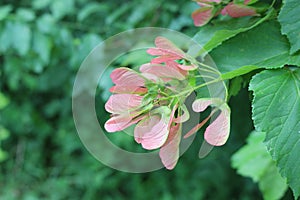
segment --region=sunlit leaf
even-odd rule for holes
[[[253,131],[249,136],[247,140],[247,144],[237,151],[232,157],[232,166],[237,169],[237,172],[241,175],[247,177],[252,177],[253,181],[257,182],[265,200],[279,200],[284,194],[288,187],[285,179],[281,177],[276,166],[276,164],[272,159],[263,143],[265,137],[265,133]]]
[[[11,5],[4,5],[6,6],[1,6],[0,9],[0,21],[5,19],[12,10],[13,9]]]

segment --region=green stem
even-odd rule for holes
[[[165,96],[168,96],[168,94],[162,91],[159,91],[159,93]]]
[[[217,79],[215,79],[212,81],[207,82],[191,88],[191,89],[186,90],[186,91],[181,92],[175,95],[167,96],[169,97],[162,98],[159,100],[170,100],[168,99],[173,98],[182,96],[186,94],[189,94],[185,96],[188,96],[192,91],[193,93],[193,91],[205,86],[221,81],[223,80],[220,78]]]
[[[209,78],[214,80],[216,77],[214,77],[206,75],[197,75],[193,77],[200,78]]]
[[[220,72],[216,69],[210,66],[200,62],[198,62],[199,65],[208,68],[206,70],[213,73],[220,74]],[[205,69],[201,68],[199,68],[203,70]]]
[[[200,88],[214,83],[219,82],[224,80],[221,78],[217,78],[219,79],[215,79],[212,81],[207,82],[199,85],[193,88],[193,90],[196,90]]]
[[[202,71],[211,73],[215,74],[215,71],[209,70],[210,69],[199,68],[199,71]]]

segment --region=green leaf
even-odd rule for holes
[[[233,38],[225,42],[220,46],[213,50],[210,54],[221,73],[224,79],[229,79],[249,72],[255,69],[262,68],[278,68],[282,67],[286,64],[292,64],[299,65],[300,55],[289,56],[289,43],[285,37],[281,35],[280,28],[280,24],[276,21],[268,21],[263,23],[255,28],[240,34]]]
[[[156,7],[160,6],[154,1],[145,1],[134,8],[127,20],[127,22],[128,24],[133,27],[143,20],[146,16],[148,14],[153,12],[153,10],[156,10]]]
[[[266,16],[262,18],[252,17],[232,18],[228,19],[225,21],[217,21],[213,24],[209,24],[201,28],[199,32],[194,37],[195,41],[199,42],[200,45],[203,46],[203,50],[208,52],[220,45],[224,41],[229,39],[242,32],[248,31],[249,30],[257,26],[268,19],[274,14],[273,10],[271,10]]]
[[[4,73],[7,74],[8,74],[7,79],[8,88],[15,91],[19,88],[20,85],[20,81],[22,77],[22,73],[24,72],[20,66],[22,66],[23,62],[23,60],[19,59],[12,59],[14,56],[9,57],[8,55],[8,59],[5,60],[4,65]]]
[[[5,53],[11,46],[12,42],[11,34],[12,24],[11,22],[7,22],[4,27],[4,29],[1,33],[0,38],[0,51]]]
[[[295,197],[298,197],[300,193],[300,161],[299,157],[300,147],[300,68],[291,70],[287,68],[285,69],[281,69],[264,71],[254,76],[250,83],[250,88],[254,93],[254,97],[252,105],[253,119],[256,130],[266,132],[266,137],[265,142],[269,151],[279,167],[281,175],[287,178],[288,185],[292,188]]]
[[[284,0],[283,3],[278,19],[282,27],[282,30],[281,28],[283,34],[287,35],[288,38],[291,44],[291,53],[294,53],[300,49],[300,17],[299,13],[300,9],[300,4],[299,0]]]
[[[19,22],[15,22],[7,21],[5,25],[5,28],[0,37],[0,51],[4,52],[8,50],[10,48],[14,48],[21,56],[25,55],[28,51],[30,47],[31,39],[31,30],[27,24]]]
[[[236,77],[230,81],[229,93],[229,97],[232,96],[236,96],[242,87],[243,81],[244,81],[242,77],[241,76],[237,76],[239,77]]]
[[[35,9],[43,9],[47,7],[51,2],[51,0],[34,0],[32,3],[32,7]]]
[[[51,5],[51,10],[55,19],[60,19],[64,17],[69,14],[71,14],[74,10],[74,0],[63,0],[65,1],[58,0],[54,0]]]
[[[0,142],[3,140],[7,139],[9,137],[10,133],[7,129],[0,125]]]
[[[229,93],[228,91],[229,98],[229,100],[231,96],[235,96],[239,93],[242,88],[248,87],[250,81],[253,75],[257,73],[257,72],[253,71],[255,72],[251,72],[242,76],[238,76],[229,81]]]
[[[190,16],[186,15],[181,15],[177,18],[173,19],[169,27],[170,29],[179,31],[183,29],[185,27],[191,27],[193,26],[193,22],[191,21]]]
[[[55,31],[57,27],[55,20],[53,16],[49,14],[45,14],[43,15],[37,19],[36,24],[37,22],[37,26],[40,31],[44,33],[50,33]]]
[[[0,92],[0,110],[5,107],[6,107],[9,102],[9,100],[4,94]]]
[[[13,24],[11,31],[11,37],[13,38],[12,45],[19,54],[23,56],[27,53],[30,47],[31,40],[31,36],[32,34],[31,30],[27,24],[17,22]]]
[[[222,79],[225,80],[230,79],[241,76],[242,75],[246,74],[254,70],[258,69],[258,67],[256,66],[249,65],[251,66],[243,66],[239,68],[229,72],[222,74],[221,75]]]
[[[7,152],[4,152],[1,148],[0,151],[0,162],[4,161],[8,156]]]
[[[130,10],[131,6],[130,4],[124,4],[123,6],[118,9],[116,9],[108,16],[107,17],[106,19],[105,17],[105,22],[107,25],[112,24],[119,18],[124,14],[128,12]]]
[[[92,3],[87,4],[84,8],[80,10],[79,14],[77,16],[78,21],[82,21],[89,17],[90,16],[95,13],[99,13],[103,12],[108,9],[108,6],[105,4],[101,4],[96,2],[92,2]]]
[[[264,199],[265,200],[270,200],[281,199],[281,197],[283,197],[288,188],[288,185],[286,184],[286,180],[282,177],[278,171],[278,168],[277,168],[275,163],[273,162],[269,167],[261,179],[261,180],[259,183],[259,187],[263,195]]]
[[[0,143],[1,145],[1,141],[7,139],[10,133],[9,132],[7,129],[0,125]],[[8,156],[7,152],[4,152],[1,148],[0,146],[0,162],[4,161]],[[0,105],[1,103],[1,96],[0,97]],[[1,95],[1,92],[0,94]]]
[[[82,38],[83,39],[78,41],[79,43],[78,47],[75,49],[75,53],[73,53],[73,55],[71,59],[71,62],[72,66],[76,67],[76,68],[80,66],[80,65],[83,61],[96,46],[99,45],[102,40],[98,35],[90,33],[91,34],[87,34]]]
[[[14,8],[10,5],[4,5],[6,6],[1,6],[0,9],[0,21],[4,20],[9,14],[12,10]]]
[[[48,64],[50,59],[50,55],[53,44],[50,37],[48,37],[44,34],[41,33],[37,31],[37,32],[34,33],[33,40],[33,48],[38,55],[39,55],[41,59],[44,63],[44,64]]]
[[[31,21],[35,19],[35,14],[32,10],[23,8],[19,8],[16,13],[17,17],[21,20],[19,21]]]
[[[247,140],[247,144],[232,156],[232,166],[237,170],[239,174],[246,177],[250,177],[256,182],[257,182],[265,200],[273,200],[280,199],[284,194],[287,189],[287,185],[285,179],[281,177],[277,169],[276,164],[272,159],[263,143],[265,137],[265,133],[253,131],[249,136]]]

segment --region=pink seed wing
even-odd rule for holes
[[[180,80],[184,80],[185,78],[186,77],[182,74],[176,69],[172,67],[165,65],[153,64],[147,63],[149,64],[145,64],[140,67],[140,71],[144,73],[148,73],[153,74],[158,77],[161,78],[172,78]]]
[[[202,99],[198,99],[194,101],[192,105],[192,109],[196,112],[201,112],[205,110],[206,108],[212,104],[213,104],[213,100],[212,99],[204,98],[200,98]]]
[[[184,52],[179,53],[179,52],[174,51],[170,49],[165,49],[154,47],[156,48],[149,48],[147,51],[148,54],[155,56],[172,56],[176,58],[177,59],[182,59],[180,58],[184,57]],[[180,48],[179,50],[181,51]]]
[[[164,37],[158,36],[155,40],[155,44],[157,48],[166,50],[170,51],[171,54],[174,54],[178,56],[183,57],[185,56],[185,53],[180,49],[173,43],[171,41]]]
[[[125,86],[119,85],[115,86],[114,86],[110,88],[110,92],[112,93],[125,94],[144,94],[148,92],[147,88],[137,86],[133,86],[129,85],[130,86],[123,85]]]
[[[168,129],[170,130],[172,124],[175,116],[175,113],[178,107],[178,104],[176,104],[172,109],[169,120],[168,125]]]
[[[129,115],[120,115],[112,117],[104,124],[104,128],[105,128],[107,132],[113,132],[120,131],[126,128],[132,124],[133,123],[130,123],[132,119]]]
[[[247,16],[258,16],[258,14],[256,12],[255,8],[250,7],[242,4],[235,4],[231,3],[227,5],[223,10],[227,10],[221,13],[225,13],[234,18],[242,17]]]
[[[220,146],[225,144],[229,136],[230,128],[230,108],[225,104],[223,104],[221,108],[220,106],[221,112],[217,118],[206,128],[204,135],[205,140],[210,144],[214,146]]]
[[[193,135],[194,134],[205,125],[206,122],[210,119],[211,115],[210,115],[201,122],[191,129],[189,132],[184,135],[184,137],[185,139]]]
[[[197,26],[202,26],[208,23],[213,17],[214,16],[212,10],[213,12],[213,7],[209,6],[205,7],[202,7],[192,13],[192,17],[194,21],[194,25]]]
[[[180,68],[179,66],[180,64],[174,61],[168,61],[167,60],[166,65],[171,67],[175,69],[175,70],[180,72],[183,76],[187,76],[188,72],[187,71]]]
[[[131,110],[141,105],[143,97],[135,94],[113,94],[115,95],[111,95],[105,105],[105,108],[108,112],[116,114],[126,113],[130,113]]]
[[[147,79],[153,81],[151,82],[155,82],[159,81],[159,77],[156,76],[156,75],[149,73],[141,73],[141,75]]]
[[[244,4],[247,5],[250,1],[251,0],[244,0]]]
[[[183,114],[178,117],[174,119],[173,118],[173,122],[180,123],[186,122],[190,117],[189,112],[186,106],[184,104],[181,106],[183,113]]]
[[[161,63],[165,63],[169,61],[172,61],[183,58],[175,55],[163,55],[152,59],[151,62],[152,63],[160,64]]]
[[[138,73],[133,70],[132,70],[128,68],[123,67],[113,70],[110,76],[114,84],[115,83],[117,85],[124,85],[129,86],[127,85],[140,86],[144,86],[144,80]]]
[[[192,109],[196,112],[203,112],[208,106],[213,105],[219,107],[217,106],[223,105],[225,106],[224,102],[220,99],[216,98],[200,98],[195,100],[192,105]],[[209,116],[200,123],[191,129],[184,137],[184,138],[188,138],[189,137],[195,133],[209,120],[213,113],[212,112]]]
[[[174,168],[175,167],[179,157],[179,146],[181,138],[181,129],[180,124],[175,125],[177,126],[172,126],[167,140],[163,146],[161,148],[159,152],[159,155],[163,164],[166,168],[170,170]]]
[[[148,48],[146,52],[151,55],[155,56],[168,55],[169,53],[170,52],[164,49],[156,48]]]
[[[123,130],[128,127],[136,123],[146,117],[145,116],[145,115],[138,116],[138,117],[127,115],[126,115],[122,114],[124,115],[119,115],[111,117],[104,125],[104,129],[105,128],[107,132],[114,132]],[[132,118],[134,117],[134,119]]]
[[[224,15],[228,15],[226,8],[225,6],[221,11],[221,14]]]
[[[134,131],[134,136],[137,143],[141,143],[143,148],[149,150],[156,149],[160,147],[164,144],[167,139],[169,131],[168,128],[168,122],[167,122],[162,118],[158,115],[155,115],[151,116],[151,115],[146,118],[138,123],[135,128]]]

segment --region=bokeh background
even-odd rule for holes
[[[0,170],[0,198],[5,200],[16,199],[32,200],[39,199],[200,199],[240,199],[245,200],[262,199],[257,185],[250,179],[239,176],[231,166],[231,155],[244,145],[247,137],[253,128],[251,117],[250,103],[251,95],[245,89],[230,100],[232,111],[232,131],[228,142],[225,146],[216,148],[204,159],[197,159],[203,135],[199,134],[190,148],[180,159],[175,169],[171,171],[164,169],[149,173],[133,174],[117,171],[102,164],[90,155],[81,142],[75,128],[72,115],[71,98],[74,79],[82,61],[95,46],[107,38],[122,31],[139,27],[162,27],[180,31],[192,37],[198,30],[193,24],[190,13],[198,7],[194,2],[187,0],[174,1],[170,0],[120,0],[116,1],[70,0],[1,0],[0,5]],[[132,138],[115,134],[110,138],[119,146],[130,149],[139,148]],[[101,108],[104,102],[101,93],[108,90],[108,86],[102,84],[97,96],[98,114],[107,119],[109,115]],[[291,197],[290,190],[286,195],[286,200]]]

